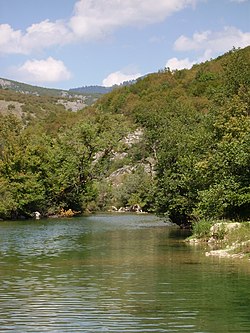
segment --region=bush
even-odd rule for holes
[[[199,238],[205,238],[205,239],[209,237],[210,235],[210,229],[213,224],[214,223],[210,220],[204,219],[200,219],[202,220],[197,221],[192,224],[193,234],[194,237]]]

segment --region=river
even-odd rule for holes
[[[157,333],[165,332],[184,333],[222,333],[233,332],[237,333],[250,332],[250,263],[237,260],[206,257],[203,249],[188,245],[183,240],[188,233],[172,227],[151,215],[104,215],[99,215],[69,219],[59,219],[32,221],[0,222],[0,332],[32,333],[36,332],[63,333],[83,332],[90,333],[104,332]]]

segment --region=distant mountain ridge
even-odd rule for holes
[[[37,86],[35,86],[28,84],[4,78],[0,78],[0,89],[7,90],[22,94],[29,95],[38,96],[36,97],[42,96],[71,99],[77,99],[84,100],[85,105],[92,105],[103,93],[96,90],[91,89],[86,89],[85,91],[69,90],[60,89],[52,88],[48,88]]]
[[[83,93],[100,94],[105,94],[110,92],[114,89],[114,85],[113,87],[108,87],[96,85],[91,85],[93,86],[86,86],[75,88],[69,89],[69,92],[79,93]]]
[[[98,94],[104,94],[108,93],[117,88],[131,85],[137,82],[138,78],[137,80],[124,81],[124,82],[118,85],[116,84],[110,87],[103,86],[97,85],[85,86],[69,89],[69,92],[83,93]]]
[[[18,82],[16,81],[3,78],[0,78],[0,88],[3,89],[7,89],[26,94],[30,94],[38,96],[43,96],[64,97],[68,97],[69,94],[67,90],[48,88],[30,85],[25,83]]]
[[[61,107],[62,109],[75,112],[93,104],[102,96],[112,91],[116,88],[131,85],[137,82],[136,80],[127,81],[119,85],[115,85],[111,87],[107,87],[95,85],[91,86],[86,86],[68,90],[52,88],[47,88],[28,84],[4,78],[0,78],[0,114],[5,114],[12,113],[27,122],[30,117],[30,113],[34,117],[42,118],[46,114],[48,110],[54,109],[59,112]],[[41,108],[39,104],[40,102],[44,105],[47,103],[46,107]]]
[[[102,95],[110,92],[116,88],[131,85],[137,82],[137,80],[125,81],[119,85],[115,85],[108,87],[97,85],[84,86],[75,88],[71,88],[68,90],[53,88],[48,88],[37,86],[32,85],[16,81],[4,78],[0,78],[0,89],[7,89],[15,91],[21,93],[25,94],[29,94],[37,96],[46,96],[57,97],[74,98],[80,95],[88,96],[89,95],[95,95],[93,99],[99,98],[101,94]]]

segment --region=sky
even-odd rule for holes
[[[168,67],[172,70],[186,68],[191,68],[193,64],[212,59],[236,47],[244,48],[250,44],[250,0],[0,0],[0,77],[45,87],[67,89],[89,85],[100,85],[109,86],[133,79]]]

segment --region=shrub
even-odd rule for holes
[[[193,234],[194,237],[199,238],[205,238],[205,239],[209,237],[210,235],[210,229],[213,224],[212,220],[202,219],[197,221],[192,224]]]

